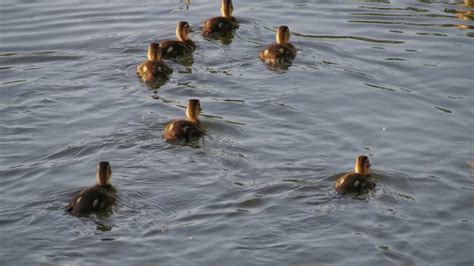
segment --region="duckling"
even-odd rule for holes
[[[187,106],[186,111],[186,120],[175,120],[168,123],[165,127],[163,137],[168,141],[173,141],[184,140],[186,143],[193,139],[197,138],[205,134],[201,127],[198,117],[202,111],[201,105],[199,100],[195,99],[190,99]]]
[[[177,25],[176,31],[176,35],[178,40],[165,40],[160,43],[160,47],[162,51],[162,59],[170,59],[175,58],[179,56],[187,56],[191,55],[196,48],[195,44],[188,36],[192,31],[188,22],[184,21],[180,21]]]
[[[162,52],[158,43],[150,43],[148,49],[147,55],[148,59],[138,66],[136,70],[138,75],[142,78],[143,81],[147,81],[149,82],[164,78],[166,79],[172,73],[172,69],[167,66],[161,59],[161,54]]]
[[[112,206],[116,200],[116,190],[110,183],[112,172],[109,162],[105,161],[101,161],[97,167],[96,174],[96,185],[82,190],[71,200],[68,206],[68,211],[75,216],[86,216],[95,212],[103,212]]]
[[[370,177],[370,169],[371,165],[368,156],[361,155],[357,157],[354,169],[354,171],[346,174],[339,178],[336,182],[335,188],[337,192],[344,193],[355,193],[360,194],[372,189],[375,187],[375,183]]]
[[[202,31],[204,36],[219,35],[225,35],[230,33],[239,27],[238,21],[232,16],[233,10],[233,5],[231,0],[222,0],[221,7],[220,9],[222,16],[218,17],[214,17],[204,22]]]
[[[297,52],[295,48],[289,41],[291,34],[289,28],[286,26],[279,26],[276,33],[276,43],[270,45],[266,48],[260,52],[259,57],[263,62],[270,64],[277,64],[290,63],[295,57]]]

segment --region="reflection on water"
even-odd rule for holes
[[[147,1],[141,4],[119,3],[46,2],[42,3],[7,1],[1,4],[0,96],[0,213],[1,235],[9,244],[0,246],[0,264],[145,264],[184,265],[310,265],[318,264],[397,265],[471,265],[474,260],[472,252],[473,211],[472,104],[472,60],[473,14],[471,1],[334,1],[313,3],[309,1],[235,1],[235,14],[241,25],[229,41],[203,38],[199,25],[219,11],[215,1]],[[174,71],[167,82],[151,84],[141,82],[135,73],[149,42],[175,38],[175,24],[183,19],[195,27],[191,37],[198,47],[189,61],[165,60]],[[114,164],[114,181],[120,199],[111,216],[79,218],[69,216],[64,208],[74,192],[88,184],[91,163],[108,159]],[[194,146],[169,144],[161,138],[166,123],[184,112],[184,105],[189,98],[198,98],[206,108],[202,121],[208,134]],[[352,166],[354,155],[368,154],[375,167],[376,190],[358,199],[334,193],[335,179]],[[286,24],[293,30],[292,40],[299,54],[289,67],[268,71],[257,55],[273,38],[275,25]]]
[[[474,12],[473,10],[469,10],[449,9],[445,9],[446,14],[447,13],[454,14],[455,17],[462,20],[468,21],[474,21]],[[474,26],[465,24],[456,24],[456,28],[465,30],[474,29]],[[474,6],[472,1],[466,0],[464,2],[464,6],[467,7],[472,7]]]
[[[204,37],[205,39],[209,41],[213,41],[216,40],[225,45],[230,45],[232,42],[234,38],[234,34],[233,32],[229,32],[229,33],[222,34],[222,33],[209,34]]]

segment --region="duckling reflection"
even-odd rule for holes
[[[233,10],[233,5],[231,0],[222,0],[220,11],[222,16],[218,17],[214,17],[204,22],[202,32],[204,37],[214,38],[216,39],[220,39],[224,42],[230,43],[233,37],[233,31],[239,27],[238,21],[232,16]]]
[[[375,183],[370,177],[370,169],[371,165],[368,157],[363,155],[357,157],[354,169],[354,171],[346,174],[339,178],[336,182],[335,188],[337,192],[344,193],[355,193],[359,195],[367,192],[375,187]]]
[[[472,10],[467,10],[449,9],[445,9],[445,12],[452,14],[457,18],[466,21],[474,21],[474,11]],[[474,29],[474,27],[470,25],[464,24],[455,24],[456,27],[463,30],[468,29]],[[474,7],[474,1],[472,0],[464,0],[464,6],[469,8],[470,7]]]
[[[289,41],[291,34],[289,28],[286,26],[279,26],[276,33],[276,43],[270,45],[266,48],[260,52],[259,57],[265,63],[274,65],[291,63],[291,61],[295,58],[296,54],[296,49]]]
[[[141,77],[143,81],[149,82],[153,82],[165,79],[166,80],[172,72],[172,69],[167,66],[161,59],[161,50],[158,43],[150,43],[149,46],[147,55],[148,59],[138,66],[136,70],[137,75]]]
[[[175,120],[168,123],[165,127],[163,135],[166,140],[172,142],[183,141],[187,143],[202,136],[204,134],[204,130],[201,128],[201,124],[198,118],[202,110],[199,100],[195,99],[190,99],[187,106],[186,111],[186,119]]]
[[[454,10],[456,17],[463,20],[468,21],[474,21],[474,11],[472,10]],[[465,0],[464,5],[467,7],[474,7],[474,1],[472,0],[469,1]],[[472,26],[464,25],[462,26],[465,26],[461,28],[465,29],[472,29]]]
[[[192,2],[191,0],[185,0],[186,8],[186,10],[188,10]]]
[[[175,59],[178,57],[191,56],[194,51],[196,47],[195,43],[189,38],[189,34],[192,30],[188,22],[184,21],[181,21],[177,24],[176,31],[177,40],[167,40],[160,42],[160,46],[162,53],[162,59]]]
[[[101,161],[97,167],[96,174],[96,185],[82,190],[70,202],[68,206],[68,210],[72,215],[79,216],[86,216],[95,213],[105,212],[107,210],[116,202],[116,190],[110,182],[112,171],[109,162],[105,161]]]

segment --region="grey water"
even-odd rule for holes
[[[165,265],[472,265],[474,261],[474,195],[473,116],[474,9],[460,1],[400,0],[332,1],[282,0],[260,1],[234,0],[234,14],[241,24],[230,44],[204,39],[199,33],[203,21],[219,14],[219,1],[91,1],[4,1],[0,2],[0,265],[82,265],[86,264]],[[188,20],[194,31],[190,37],[199,45],[189,64],[166,61],[175,71],[163,86],[151,88],[136,78],[135,67],[145,59],[148,42],[175,38],[175,26],[179,20]],[[113,172],[112,182],[118,190],[119,200],[111,215],[76,218],[66,212],[65,206],[80,188],[95,184],[95,167],[100,160],[110,160]],[[204,111],[202,121],[209,133],[194,146],[168,144],[161,137],[166,122],[184,116],[184,107],[190,98],[199,98]],[[336,178],[351,169],[358,154],[369,154],[377,184],[376,190],[362,197],[342,196],[333,191]],[[297,57],[289,68],[270,69],[258,59],[258,52],[273,41],[277,25],[288,25],[292,33],[291,41],[298,49]]]

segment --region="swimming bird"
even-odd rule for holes
[[[167,40],[160,42],[160,46],[162,53],[162,59],[172,59],[181,56],[187,56],[191,55],[196,48],[195,44],[189,37],[189,33],[192,32],[191,28],[188,22],[184,21],[180,21],[177,25],[176,32],[177,40]]]
[[[162,79],[167,79],[170,74],[172,73],[172,69],[167,66],[161,59],[161,54],[162,52],[160,48],[158,43],[150,43],[148,49],[147,55],[148,59],[138,66],[136,70],[137,74],[142,78],[142,80],[150,82]]]
[[[232,16],[233,10],[233,5],[231,0],[222,0],[220,10],[222,16],[218,17],[214,17],[204,22],[202,32],[205,37],[210,35],[210,37],[215,35],[219,36],[226,35],[230,33],[239,27],[238,21]]]
[[[337,192],[344,193],[354,193],[361,194],[370,190],[375,187],[375,183],[370,177],[370,169],[371,165],[368,156],[361,155],[357,157],[354,169],[354,171],[346,174],[339,178],[336,182],[335,188]]]
[[[116,190],[110,182],[112,171],[109,162],[105,161],[101,161],[97,166],[96,175],[96,185],[83,189],[71,200],[68,206],[68,211],[75,216],[86,216],[92,213],[105,211],[113,205],[116,201]]]
[[[180,119],[169,122],[165,127],[163,137],[168,141],[177,141],[184,140],[186,143],[193,139],[197,138],[203,135],[204,133],[198,118],[202,110],[199,99],[190,99],[187,106],[186,111],[186,119]]]
[[[276,33],[276,43],[270,45],[260,52],[259,57],[262,61],[268,64],[281,64],[290,63],[295,57],[297,52],[295,48],[289,41],[291,34],[289,28],[286,26],[279,26]]]

